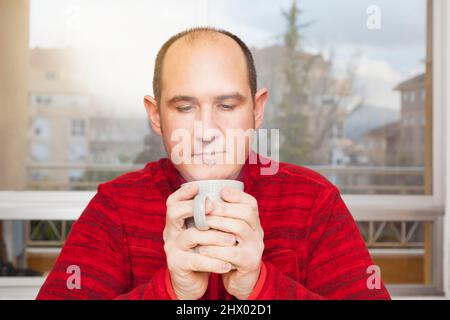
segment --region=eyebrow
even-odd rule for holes
[[[214,101],[217,102],[227,100],[236,100],[240,102],[244,102],[247,98],[245,96],[238,92],[231,92],[233,93],[229,93],[220,95],[214,97]],[[179,102],[190,102],[197,103],[198,99],[192,96],[184,95],[175,95],[166,102],[169,104],[173,104]]]
[[[168,104],[173,104],[179,102],[195,102],[199,101],[194,97],[185,95],[176,95],[167,101]]]

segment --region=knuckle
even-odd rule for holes
[[[170,247],[168,243],[169,242],[165,242],[163,247],[167,257],[170,251]]]
[[[253,217],[254,213],[254,212],[251,208],[247,207],[246,206],[246,210],[243,213],[244,216],[247,221],[248,221]]]
[[[163,236],[164,246],[166,245],[169,238],[169,231],[167,225],[166,226],[163,231]]]
[[[261,241],[259,249],[260,249],[260,253],[262,254],[263,253],[265,249],[265,245],[263,241]]]
[[[174,195],[176,193],[172,193],[166,200],[166,206],[169,207],[173,201]]]
[[[239,223],[237,227],[237,230],[240,235],[241,233],[241,235],[246,233],[247,229],[245,224],[243,223]]]
[[[173,218],[174,214],[174,205],[173,203],[169,203],[168,205],[167,203],[166,216],[166,220],[171,220]]]
[[[253,209],[257,209],[258,208],[258,204],[256,199],[253,197],[251,199],[251,205]]]

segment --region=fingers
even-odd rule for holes
[[[186,252],[182,263],[182,267],[186,270],[201,272],[210,272],[222,274],[226,273],[230,271],[232,267],[230,263],[222,260],[194,253]]]
[[[195,184],[190,184],[179,189],[173,193],[168,197],[166,201],[166,205],[168,206],[176,202],[186,200],[191,200],[198,192],[198,185],[194,183]]]
[[[222,217],[211,215],[206,216],[206,220],[209,226],[213,229],[219,230],[227,233],[231,233],[235,235],[239,239],[248,239],[254,231],[252,229],[247,223],[241,220],[226,217]]]
[[[218,247],[220,246],[199,246],[199,253],[206,256],[229,262],[233,265],[239,267],[241,264],[241,258],[240,249],[236,246]]]
[[[183,228],[184,223],[184,219],[193,216],[193,200],[190,200],[196,195],[198,191],[198,187],[195,183],[181,188],[176,191],[169,196],[166,202],[167,208],[166,219],[169,223],[169,225],[175,226],[175,229],[181,231]]]
[[[251,208],[257,211],[258,206],[257,205],[257,201],[254,197],[247,193],[243,191],[227,187],[223,187],[221,191],[221,196],[224,201],[231,203],[241,203],[249,205]]]
[[[175,202],[171,204],[167,207],[166,217],[166,221],[167,232],[172,232],[174,227],[176,231],[181,231],[184,229],[185,219],[193,216],[193,200],[183,201]]]
[[[234,235],[215,230],[202,231],[195,228],[189,228],[181,233],[179,237],[179,247],[183,250],[188,250],[193,248],[199,245],[207,245],[226,246],[235,245],[236,241],[236,237]]]
[[[212,214],[216,216],[225,217],[242,220],[243,221],[250,225],[251,228],[255,231],[259,230],[260,226],[259,216],[258,213],[253,210],[250,206],[246,204],[236,203],[229,203],[217,201],[213,203],[213,207]]]

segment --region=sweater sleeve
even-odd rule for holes
[[[51,271],[37,295],[37,299],[97,299],[171,299],[165,284],[167,268],[159,269],[148,282],[131,290],[130,279],[130,269],[129,256],[121,220],[116,206],[106,184],[100,184],[96,194],[85,209],[78,220],[74,224],[62,250]]]
[[[390,299],[390,296],[381,280],[379,288],[369,288],[367,283],[372,274],[367,272],[367,268],[373,264],[367,248],[362,238],[356,223],[342,199],[337,188],[333,187],[328,188],[321,193],[311,211],[311,216],[309,236],[309,250],[306,271],[306,280],[302,283],[298,282],[286,275],[274,265],[267,261],[263,261],[265,267],[264,282],[252,294],[253,299],[267,300],[272,299],[307,300],[336,299]]]

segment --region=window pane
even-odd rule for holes
[[[0,240],[0,276],[46,276],[50,271],[53,266],[66,239],[73,223],[72,221],[33,221],[7,220],[5,221],[0,221],[0,233],[2,237]]]
[[[342,0],[297,1],[298,5],[295,9],[290,1],[279,1],[277,9],[273,2],[267,3],[252,1],[245,2],[220,0],[211,2],[210,20],[237,33],[252,45],[257,66],[259,85],[269,87],[270,99],[265,118],[267,127],[280,128],[281,139],[280,160],[312,167],[322,173],[339,186],[344,193],[357,194],[424,194],[424,132],[425,114],[426,0],[377,1],[377,6],[372,6],[372,1]],[[409,10],[407,15],[402,13],[406,6]]]
[[[152,94],[151,89],[153,62],[158,49],[166,39],[178,31],[200,23],[206,18],[205,1],[201,0],[188,2],[166,1],[162,4],[149,1],[137,1],[131,6],[121,1],[114,0],[107,3],[99,0],[62,2],[57,0],[31,0],[30,13],[30,36],[29,93],[30,129],[27,171],[27,188],[42,190],[95,190],[98,183],[111,179],[123,173],[140,168],[147,162],[166,156],[160,139],[150,131],[142,99],[145,94]],[[149,19],[149,12],[159,12]],[[102,23],[97,22],[102,16]],[[108,9],[105,15],[105,5]]]
[[[151,93],[153,61],[160,46],[169,36],[182,29],[208,21],[215,26],[224,28],[236,33],[252,48],[257,68],[259,87],[268,87],[270,99],[266,109],[265,128],[280,128],[280,160],[308,166],[324,174],[346,194],[424,194],[425,114],[426,0],[380,1],[375,8],[370,1],[350,0],[332,1],[326,0],[298,2],[297,12],[290,1],[268,2],[227,0],[182,2],[173,0],[159,4],[147,1],[137,1],[133,7],[121,1],[110,1],[106,15],[103,1],[74,1],[70,3],[52,0],[32,0],[30,16],[30,73],[29,90],[30,128],[27,172],[29,188],[46,189],[95,189],[96,184],[165,156],[160,138],[150,131],[142,101],[143,94]],[[161,13],[150,20],[146,13],[156,10]],[[409,11],[407,16],[401,12],[406,5]],[[103,16],[103,22],[98,24],[98,16]]]

